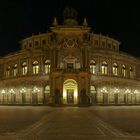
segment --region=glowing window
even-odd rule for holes
[[[96,64],[94,60],[91,60],[90,63],[90,72],[93,74],[97,73],[96,72]]]
[[[122,65],[122,73],[123,77],[126,77],[126,66],[124,65]]]
[[[50,92],[50,86],[48,84],[45,88],[45,93],[49,94]]]
[[[33,74],[38,74],[39,72],[39,65],[38,61],[34,61],[33,64]]]
[[[90,93],[92,94],[96,93],[96,91],[95,86],[90,86]]]
[[[17,64],[15,64],[13,68],[13,75],[14,77],[17,76],[18,72]]]
[[[50,60],[46,60],[45,63],[45,74],[49,74],[50,72]]]
[[[27,65],[27,64],[28,63],[24,62],[22,64],[22,75],[26,75],[27,73],[27,68],[28,70]]]
[[[118,75],[118,67],[117,63],[113,63],[113,70],[112,68],[113,72],[113,75]]]
[[[103,61],[105,62],[102,62],[101,68],[101,72],[103,75],[107,75],[108,69],[107,62]]]

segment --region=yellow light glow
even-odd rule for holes
[[[136,94],[139,92],[136,90],[133,92]]]
[[[115,93],[119,93],[120,92],[119,89],[116,88],[114,91]]]
[[[125,92],[126,93],[130,93],[131,92],[128,88]]]
[[[5,91],[6,90],[2,90],[1,94],[2,92],[4,95]]]
[[[77,97],[77,92],[74,92],[74,97]]]
[[[105,88],[107,87],[103,87],[101,90],[102,93],[108,93],[107,89]]]
[[[23,87],[20,91],[20,93],[25,93],[26,91],[25,87],[24,89]]]
[[[66,97],[67,95],[67,93],[65,92],[63,92],[63,97]]]
[[[78,86],[77,88],[77,82],[76,81],[72,79],[69,79],[65,81],[63,87],[63,103],[66,104],[67,104],[67,90],[70,90],[68,89],[75,91],[73,92],[74,100],[74,104],[77,104],[78,100],[77,98],[78,96],[78,88],[77,90]]]
[[[36,87],[33,88],[33,93],[40,92],[40,90]]]
[[[15,93],[13,89],[10,89],[9,93],[10,92],[11,93]]]

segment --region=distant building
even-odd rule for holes
[[[140,104],[140,75],[139,71],[140,67],[140,60],[125,53],[119,52],[119,48],[120,42],[110,37],[92,32],[88,26],[86,19],[84,19],[83,25],[79,25],[76,19],[77,13],[74,9],[66,8],[64,12],[64,21],[63,25],[58,25],[56,17],[54,18],[53,27],[50,28],[50,32],[32,36],[22,40],[21,42],[21,50],[12,54],[10,54],[0,58],[0,104],[18,104],[16,105],[25,104],[29,105],[32,104],[63,104],[67,105],[94,104]]]

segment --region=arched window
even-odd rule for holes
[[[39,65],[38,61],[34,61],[33,64],[33,74],[38,74],[39,72]]]
[[[105,62],[102,62],[101,68],[101,72],[103,75],[107,75],[108,67],[107,69],[108,65],[107,67],[107,62],[103,61]]]
[[[45,63],[45,74],[49,74],[50,72],[50,60],[46,60]]]
[[[18,72],[17,64],[15,64],[13,68],[13,75],[14,77],[17,76]]]
[[[28,70],[27,65],[27,64],[28,63],[24,62],[22,64],[22,75],[26,75],[27,73],[27,68]]]
[[[95,86],[90,86],[90,93],[92,94],[96,93],[96,91]]]
[[[130,74],[130,78],[133,78],[134,74],[132,67],[129,68]]]
[[[122,73],[123,77],[126,77],[126,66],[124,65],[122,65]]]
[[[45,88],[45,93],[50,94],[50,86],[48,84]]]
[[[113,75],[118,75],[118,67],[117,63],[113,63]]]
[[[6,77],[8,78],[10,75],[10,66],[8,66],[6,70]]]
[[[94,60],[91,60],[90,63],[90,72],[93,74],[97,73],[96,72],[96,64]]]

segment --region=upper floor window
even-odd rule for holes
[[[45,74],[51,73],[50,72],[50,60],[46,60],[45,63]]]
[[[132,67],[131,66],[129,70],[130,72],[130,78],[133,78],[134,74]]]
[[[39,42],[37,41],[35,41],[35,46],[38,46],[39,44]]]
[[[102,46],[105,47],[105,41],[102,41]]]
[[[46,45],[46,40],[42,40],[42,45]]]
[[[124,65],[122,65],[122,73],[123,77],[126,77],[126,66]]]
[[[27,73],[27,64],[28,63],[24,62],[22,64],[22,75],[26,75]]]
[[[32,47],[32,43],[29,43],[29,47]]]
[[[16,63],[13,68],[13,75],[14,77],[17,76],[18,72],[18,68]]]
[[[113,75],[118,75],[118,67],[117,63],[113,63]]]
[[[94,60],[91,60],[90,63],[90,72],[93,74],[97,73],[96,72],[96,64]]]
[[[39,72],[39,65],[38,61],[34,61],[33,64],[33,74],[38,74]]]
[[[8,66],[6,70],[6,77],[8,78],[10,75],[10,66]]]
[[[108,48],[111,49],[111,43],[108,43]]]
[[[108,71],[108,67],[107,62],[103,61],[105,62],[102,62],[101,68],[101,72],[103,75],[107,75]]]

